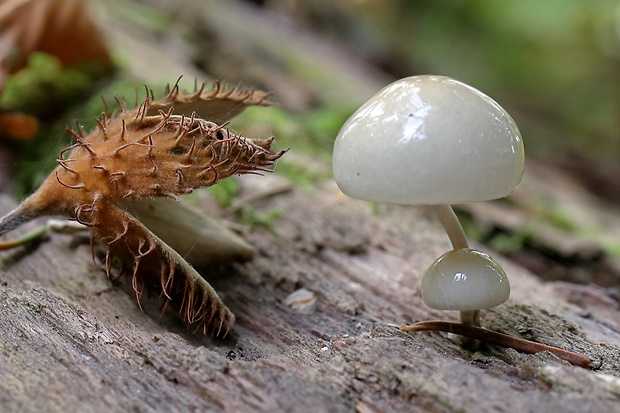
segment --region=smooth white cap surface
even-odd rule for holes
[[[441,76],[414,76],[399,80],[385,87],[357,110],[342,127],[335,142],[333,153],[333,171],[337,184],[346,195],[363,200],[407,204],[443,204],[485,201],[502,197],[510,193],[520,181],[523,173],[524,153],[522,139],[515,123],[506,111],[490,98],[474,88],[453,79]]]
[[[429,268],[422,279],[421,288],[422,298],[426,305],[434,309],[467,311],[491,308],[501,304],[507,300],[510,294],[510,287],[508,279],[502,268],[487,254],[468,248],[449,251],[436,260]]]

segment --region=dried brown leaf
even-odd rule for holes
[[[197,117],[210,120],[217,123],[222,123],[229,120],[238,114],[247,106],[268,106],[276,104],[268,98],[272,95],[256,89],[247,89],[237,85],[231,89],[227,89],[225,84],[215,81],[210,89],[205,82],[200,87],[196,86],[194,92],[190,94],[180,93],[178,83],[171,88],[167,88],[165,97],[149,105],[147,115],[152,116],[157,114],[161,111],[166,112],[173,106],[175,113],[189,115],[195,113]]]
[[[110,58],[104,40],[93,22],[88,10],[88,2],[83,0],[5,0],[0,3],[0,71],[0,90],[2,90],[9,74],[14,73],[26,66],[28,57],[32,52],[37,51],[48,53],[57,57],[63,64],[68,65],[83,61],[98,61],[109,62]]]

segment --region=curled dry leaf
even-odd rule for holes
[[[1,91],[9,74],[14,73],[27,65],[28,56],[35,51],[45,52],[55,56],[64,64],[68,65],[83,61],[98,61],[109,62],[110,58],[104,41],[88,12],[88,2],[83,0],[3,0],[0,4],[0,70],[0,89]]]
[[[114,262],[119,263],[123,274],[129,274],[138,302],[145,289],[158,292],[168,305],[176,307],[190,326],[217,335],[228,332],[235,318],[209,284],[172,248],[129,212],[146,209],[140,203],[155,197],[177,198],[198,188],[212,185],[220,180],[235,174],[259,173],[268,170],[283,153],[270,150],[273,138],[262,140],[250,140],[225,129],[226,123],[219,124],[203,119],[214,115],[225,121],[249,105],[269,105],[265,93],[237,88],[226,91],[217,83],[211,91],[205,91],[204,85],[192,94],[182,94],[176,85],[160,100],[154,100],[152,93],[136,108],[128,111],[122,103],[119,115],[113,118],[103,113],[96,130],[86,135],[81,129],[68,132],[75,138],[75,144],[61,152],[58,166],[35,193],[0,221],[0,236],[36,216],[65,213],[91,228],[91,237],[105,248],[105,266],[107,274],[111,277]],[[247,259],[247,246],[240,245],[241,259]]]
[[[70,65],[75,63],[89,61],[110,64],[110,58],[107,47],[98,29],[93,22],[88,9],[88,1],[82,0],[0,0],[0,92],[3,90],[9,76],[27,66],[29,56],[36,51],[47,53],[58,58],[63,65]],[[1,113],[0,118],[0,133],[18,139],[27,139],[34,135],[38,127],[38,122],[34,117],[18,113]]]

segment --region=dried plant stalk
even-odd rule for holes
[[[80,129],[69,132],[77,143],[61,152],[58,166],[35,193],[0,221],[0,235],[37,216],[49,214],[66,214],[91,228],[92,238],[106,249],[105,266],[107,274],[112,276],[112,261],[118,261],[129,276],[138,300],[146,289],[158,292],[165,299],[165,308],[170,304],[177,307],[187,323],[197,329],[219,335],[228,332],[235,318],[207,282],[176,252],[128,212],[136,202],[164,196],[176,199],[198,188],[213,185],[219,180],[235,174],[258,173],[268,170],[283,153],[270,150],[273,138],[262,140],[249,140],[226,129],[226,124],[217,124],[199,117],[215,115],[228,118],[241,111],[247,105],[267,105],[266,93],[236,88],[225,92],[218,83],[212,90],[206,93],[204,86],[189,95],[180,93],[177,85],[169,91],[163,99],[155,101],[151,95],[134,110],[123,109],[115,119],[105,113],[98,121],[98,128],[87,135]],[[118,208],[121,202],[125,209]]]

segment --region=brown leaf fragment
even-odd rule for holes
[[[38,129],[38,121],[35,117],[21,113],[13,112],[7,112],[3,113],[0,113],[0,136],[8,136],[17,139],[28,139],[34,135]]]
[[[30,56],[34,52],[43,52],[55,56],[62,64],[67,66],[80,62],[100,62],[111,66],[111,60],[104,40],[89,13],[87,0],[0,0],[0,94],[3,90],[10,75],[26,67]],[[7,136],[16,139],[27,139],[34,136],[38,128],[38,121],[33,117],[19,113],[2,113],[0,117],[0,135]]]
[[[110,58],[104,40],[93,22],[88,10],[88,2],[83,0],[5,0],[0,3],[0,80],[0,90],[2,90],[9,74],[14,73],[23,68],[27,65],[28,56],[35,51],[45,52],[55,56],[64,64],[68,65],[83,61],[96,61],[109,62]]]
[[[173,106],[175,114],[184,114],[188,116],[195,113],[197,117],[208,119],[217,123],[221,123],[230,120],[248,106],[270,106],[276,104],[268,98],[272,95],[256,89],[246,89],[238,85],[229,89],[221,82],[215,81],[210,89],[205,82],[196,87],[193,93],[186,94],[180,92],[178,82],[171,88],[167,88],[165,97],[157,101],[150,103],[146,112],[147,116],[157,115],[161,111],[166,112]]]

